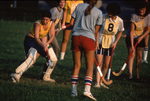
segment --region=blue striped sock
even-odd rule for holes
[[[86,75],[84,79],[85,81],[85,90],[83,91],[90,92],[90,90],[92,82],[92,77],[87,76]]]
[[[78,76],[76,75],[72,75],[71,78],[72,91],[70,92],[76,94],[77,92],[77,88]]]

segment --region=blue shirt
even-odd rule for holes
[[[82,3],[84,4],[78,4],[78,5],[74,11],[72,15],[73,18],[75,18],[75,21],[74,26],[72,32],[73,37],[74,35],[78,36],[76,35],[81,35],[92,39],[95,40],[95,25],[102,25],[102,11],[97,8],[94,6],[91,11],[91,14],[86,16],[85,17],[85,12],[86,8],[90,5],[86,3]]]

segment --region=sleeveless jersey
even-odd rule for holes
[[[132,20],[131,20],[135,25],[136,26],[134,31],[134,35],[137,36],[141,36],[143,33],[145,26],[145,19],[141,20],[143,21],[137,22],[137,23]]]
[[[40,31],[39,32],[39,38],[42,39],[43,38],[48,34],[51,27],[51,25],[52,21],[50,21],[48,22],[48,26],[47,30],[44,30],[43,27],[41,20],[39,20],[34,23],[39,23],[41,27]],[[30,30],[30,32],[34,37],[34,24],[33,24]]]

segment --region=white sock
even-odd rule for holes
[[[65,52],[61,52],[60,56],[60,60],[63,60],[65,55]]]
[[[86,75],[84,79],[85,81],[85,87],[84,91],[87,92],[91,93],[90,92],[92,81],[92,77],[87,76]]]
[[[72,75],[71,78],[71,84],[72,88],[71,93],[76,94],[77,92],[77,88],[78,76],[76,75]]]
[[[143,60],[147,60],[148,51],[148,47],[145,47],[144,49],[143,56]]]

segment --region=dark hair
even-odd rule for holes
[[[51,18],[51,14],[49,10],[44,10],[42,13],[42,18],[45,17]]]
[[[60,0],[56,0],[57,3],[60,3],[62,1]],[[65,0],[65,1],[66,1],[67,0]]]
[[[149,11],[149,4],[147,2],[143,1],[139,1],[136,6],[135,9],[134,13],[135,12],[137,15],[141,15],[140,14],[139,10],[142,8],[146,8],[146,13],[145,11],[144,17],[148,15]]]
[[[97,2],[97,0],[88,0],[89,5],[85,11],[85,14],[86,16],[90,14],[92,9],[95,5]]]
[[[121,9],[119,5],[120,4],[115,3],[117,2],[111,2],[113,3],[109,3],[106,8],[106,10],[109,14],[110,13],[115,16],[120,14],[121,13]]]

